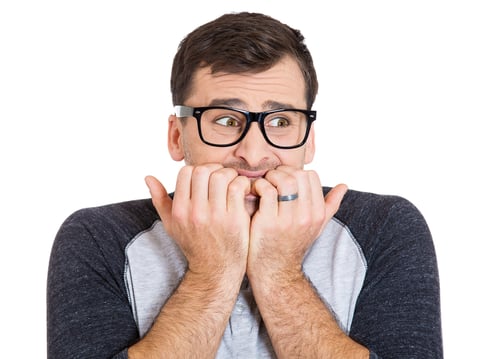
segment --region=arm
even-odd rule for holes
[[[129,359],[166,358],[185,358],[189,357],[204,358],[214,358],[217,351],[228,320],[238,293],[241,281],[238,275],[227,275],[223,273],[209,276],[188,271],[180,285],[164,306],[153,325],[145,337],[129,349]]]
[[[266,179],[258,180],[254,185],[261,198],[259,211],[255,214],[251,227],[251,244],[248,259],[248,274],[254,295],[277,355],[280,358],[305,357],[334,358],[369,358],[369,351],[342,332],[330,311],[325,305],[302,272],[302,263],[307,250],[337,210],[346,190],[345,186],[341,185],[332,190],[324,201],[318,176],[313,171],[303,171],[285,167],[281,167],[266,174]],[[300,194],[297,200],[289,202],[277,202],[278,194],[296,193]]]
[[[339,327],[331,312],[321,300],[301,271],[290,273],[274,273],[264,272],[262,276],[253,276],[254,280],[253,291],[274,347],[279,358],[291,358],[295,357],[312,358],[368,358],[368,350],[348,337]],[[280,282],[285,284],[280,286]]]
[[[137,328],[122,280],[124,261],[123,246],[118,240],[125,235],[119,230],[110,226],[108,210],[99,208],[79,211],[67,219],[61,227],[55,239],[50,258],[47,288],[47,342],[48,358],[127,358],[126,348],[138,339]],[[99,241],[100,236],[105,240]]]
[[[146,181],[150,189],[154,204],[162,219],[167,232],[177,243],[186,257],[188,265],[188,269],[183,280],[175,292],[165,304],[147,335],[129,349],[129,358],[145,358],[200,357],[211,358],[215,356],[238,294],[245,271],[249,236],[249,217],[244,206],[244,196],[249,190],[250,183],[246,177],[239,177],[234,169],[225,169],[220,164],[195,167],[188,166],[181,169],[176,186],[175,198],[171,200],[163,186],[154,177],[148,177]]]
[[[350,336],[363,343],[376,352],[381,358],[406,357],[421,359],[443,359],[441,324],[439,283],[436,256],[430,231],[420,212],[407,200],[392,196],[380,196],[352,192],[345,198],[344,209],[337,213],[337,217],[345,223],[349,223],[353,235],[357,238],[364,251],[368,267],[364,285],[359,296],[350,332]],[[356,218],[355,222],[349,218]]]
[[[61,227],[53,246],[49,268],[47,298],[48,358],[69,358],[86,357],[126,359],[129,350],[129,358],[184,357],[199,357],[199,352],[211,358],[217,349],[245,272],[249,224],[249,218],[244,208],[244,185],[250,186],[241,178],[235,181],[229,196],[230,211],[223,216],[216,209],[197,208],[182,220],[188,207],[187,201],[181,201],[182,191],[176,192],[177,202],[172,203],[159,182],[150,185],[154,203],[159,207],[163,217],[165,227],[174,235],[188,260],[189,268],[174,294],[165,304],[150,331],[140,340],[136,322],[133,315],[124,281],[125,259],[124,249],[135,235],[149,228],[159,217],[154,209],[144,204],[138,207],[130,205],[83,210],[70,217]],[[226,190],[221,196],[224,202],[220,200],[213,203],[226,211]],[[225,237],[231,239],[228,246],[223,246]],[[226,263],[230,264],[230,270],[226,270]],[[189,217],[196,213],[198,218]],[[222,228],[227,229],[221,235]]]
[[[49,268],[47,299],[48,358],[104,358],[127,359],[128,347],[132,346],[129,350],[129,358],[182,357],[199,357],[199,352],[211,358],[219,346],[219,342],[239,289],[242,275],[226,271],[205,276],[188,270],[174,294],[165,305],[157,321],[145,337],[141,341],[123,281],[124,269],[124,247],[118,238],[133,238],[131,233],[125,235],[119,231],[119,220],[126,220],[117,209],[114,218],[106,218],[102,210],[88,209],[75,214],[64,223],[57,236],[53,246]],[[240,272],[244,273],[244,266]]]

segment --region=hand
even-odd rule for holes
[[[304,257],[307,251],[329,221],[337,211],[347,189],[346,185],[341,184],[333,188],[324,199],[321,182],[316,172],[303,170],[285,166],[281,166],[268,172],[265,177],[255,181],[253,185],[254,190],[260,197],[259,208],[252,219],[250,231],[250,243],[247,272],[249,276],[259,276],[261,272],[270,277],[276,273],[286,275],[299,275]],[[291,201],[278,201],[278,195],[288,195],[298,193],[298,198]]]
[[[250,190],[250,183],[247,177],[239,176],[233,168],[225,168],[218,164],[208,164],[200,166],[187,166],[182,168],[178,175],[174,199],[169,197],[163,185],[156,179],[150,176],[145,179],[150,190],[154,205],[162,220],[167,233],[175,240],[186,257],[190,271],[199,274],[204,274],[210,276],[224,274],[227,269],[234,270],[244,276],[246,266],[249,237],[249,228],[250,218],[245,208],[244,197]]]

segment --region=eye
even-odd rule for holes
[[[273,127],[287,127],[290,125],[290,121],[286,118],[282,117],[273,117],[275,118],[271,118],[266,124],[266,126]]]
[[[240,121],[238,119],[228,115],[225,116],[221,117],[220,117],[215,120],[215,123],[223,126],[230,127],[240,127],[241,125]]]

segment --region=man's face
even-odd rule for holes
[[[285,58],[267,71],[259,73],[228,74],[224,73],[211,74],[210,68],[202,68],[195,73],[191,95],[182,105],[197,107],[217,105],[234,107],[254,112],[259,112],[279,108],[280,104],[289,108],[306,109],[305,86],[302,74],[296,62],[290,58]],[[188,117],[184,126],[181,120],[172,115],[169,120],[169,135],[168,144],[170,153],[173,159],[178,161],[183,160],[189,165],[199,165],[209,163],[219,163],[226,167],[230,167],[236,169],[240,175],[246,176],[253,181],[257,178],[263,177],[266,172],[281,165],[286,165],[299,168],[312,161],[314,153],[314,130],[310,130],[310,135],[305,145],[295,149],[279,149],[267,144],[257,124],[252,124],[248,132],[241,142],[235,145],[227,147],[214,147],[203,143],[199,137],[196,120]],[[252,195],[247,195],[246,200],[248,211],[252,214],[256,207],[256,197]]]

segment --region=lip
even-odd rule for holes
[[[245,200],[249,201],[253,201],[254,202],[259,200],[259,196],[256,195],[251,192],[249,193],[245,196]]]
[[[247,177],[251,182],[252,184],[256,179],[264,177],[267,171],[266,170],[258,171],[252,171],[239,169],[238,171],[238,175]],[[255,193],[252,193],[253,189],[250,190],[252,191],[245,196],[245,200],[253,202],[257,202],[259,200],[259,196]]]
[[[267,171],[266,170],[258,171],[253,171],[238,169],[237,171],[240,176],[245,176],[251,179],[261,178],[265,175]]]

